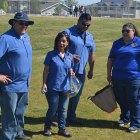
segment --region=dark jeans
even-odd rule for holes
[[[53,121],[57,111],[58,115],[58,127],[61,129],[65,129],[66,123],[66,114],[68,101],[68,97],[65,92],[60,92],[52,90],[48,90],[47,94],[46,92],[46,96],[48,103],[48,107],[49,107],[47,112],[46,114],[45,125],[46,127],[50,127],[52,123],[52,121]]]
[[[19,93],[14,93],[2,92],[1,99],[1,103],[2,121],[2,136],[1,140],[14,140],[16,136],[18,136],[23,135],[24,121],[24,114],[26,110],[28,103],[28,93],[24,92],[24,93],[17,92]]]
[[[120,119],[124,121],[125,122],[130,122],[128,121],[132,122],[130,124],[131,127],[135,127],[136,129],[140,129],[140,80],[136,80],[126,81],[114,80],[113,78],[113,86],[116,98],[117,101],[120,106],[121,110],[121,112]]]
[[[85,81],[85,74],[76,74],[76,77],[81,81],[82,85],[80,90],[78,94],[74,97],[70,98],[68,107],[67,116],[67,121],[71,122],[76,121],[76,110],[80,97],[82,93],[82,91]]]

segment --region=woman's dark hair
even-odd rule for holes
[[[138,37],[140,37],[140,34],[135,25],[131,23],[127,23],[123,25],[123,29],[128,28],[136,30],[135,31],[134,35]]]
[[[70,43],[70,39],[68,34],[64,31],[59,33],[58,33],[55,39],[54,46],[54,50],[58,50],[58,43],[61,38],[66,37],[68,44]],[[65,51],[68,50],[69,46],[69,44],[65,49]]]
[[[79,20],[90,20],[91,22],[91,18],[90,14],[86,13],[85,13],[81,14],[81,16],[79,18]]]

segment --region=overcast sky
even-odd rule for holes
[[[102,0],[78,0],[78,3],[81,4],[86,5],[99,2]],[[136,0],[134,1],[139,1],[140,3],[140,0]]]

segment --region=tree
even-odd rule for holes
[[[78,1],[76,0],[65,0],[65,4],[69,7],[70,6],[77,5],[78,3]]]
[[[0,10],[2,7],[3,0],[0,0]]]
[[[40,12],[40,0],[30,0],[30,12],[34,14],[39,14]]]
[[[8,2],[9,1],[5,0],[3,2],[3,10],[6,12],[8,12]]]
[[[3,9],[6,13],[8,10],[8,0],[0,0],[0,8]]]

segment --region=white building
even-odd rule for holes
[[[42,0],[41,5],[41,15],[60,15],[65,16],[69,15],[69,7],[67,6],[59,0]]]
[[[110,2],[119,3],[123,3],[124,2],[125,3],[129,0],[102,0],[100,1],[104,3],[105,2]]]
[[[101,0],[102,3],[110,2],[113,3],[117,3],[115,4],[119,3],[122,3],[129,6],[134,6],[135,2],[134,0]]]
[[[86,7],[88,12],[92,15],[94,16],[105,17],[116,17],[120,18],[124,17],[133,18],[140,18],[140,2],[137,2],[133,0],[101,0],[101,2],[97,2],[99,3],[89,5]]]

